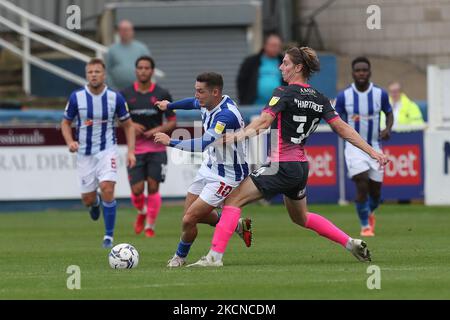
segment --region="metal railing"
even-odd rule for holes
[[[22,36],[22,50],[12,43],[0,38],[0,46],[5,48],[22,58],[22,79],[23,89],[26,94],[31,94],[31,82],[30,63],[69,81],[82,86],[86,83],[85,79],[73,73],[41,59],[31,54],[30,39],[39,42],[55,50],[86,63],[92,58],[86,55],[50,39],[42,36],[30,30],[30,24],[32,24],[72,42],[82,46],[95,52],[95,56],[102,59],[109,49],[107,47],[94,41],[70,31],[36,16],[6,0],[0,0],[0,7],[19,16],[22,25],[19,25],[12,21],[0,15],[0,24],[3,25]],[[155,76],[163,77],[164,73],[160,70],[155,69]]]

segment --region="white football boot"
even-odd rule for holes
[[[186,259],[178,256],[175,254],[168,262],[167,267],[171,268],[175,268],[184,266],[186,263]]]
[[[363,262],[370,262],[371,260],[371,255],[366,243],[362,240],[358,239],[351,239],[352,245],[351,253],[360,261]]]
[[[223,261],[221,260],[214,260],[214,258],[210,255],[208,254],[207,256],[203,256],[201,259],[196,262],[192,264],[187,265],[187,267],[222,267],[223,265]]]

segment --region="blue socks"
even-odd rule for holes
[[[178,248],[176,252],[176,255],[182,258],[184,258],[188,255],[190,248],[192,244],[192,243],[183,242],[180,238],[180,241],[178,245]]]
[[[368,199],[367,201],[360,203],[361,202],[356,202],[356,207],[357,211],[360,221],[362,227],[368,227],[369,225],[368,217],[370,212],[369,201]]]
[[[112,237],[113,237],[116,215],[116,210],[117,204],[116,200],[111,201],[113,202],[108,202],[104,201],[102,202],[104,210],[104,217],[105,231],[105,235]]]

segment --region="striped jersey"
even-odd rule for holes
[[[248,165],[246,161],[246,155],[247,153],[245,141],[240,142],[236,142],[231,146],[232,150],[221,150],[216,146],[210,146],[206,151],[206,157],[199,171],[207,174],[208,171],[225,178],[225,180],[240,181],[246,178],[249,173]],[[225,95],[219,105],[210,111],[202,107],[202,121],[205,132],[212,128],[217,133],[221,130],[224,132],[229,130],[233,132],[239,131],[245,127],[245,123],[237,107],[232,99]],[[228,158],[232,155],[233,159]]]
[[[73,92],[70,96],[64,112],[64,118],[71,121],[77,118],[76,127],[76,139],[79,144],[78,154],[92,155],[109,148],[117,144],[117,140],[115,130],[115,118],[117,117],[120,121],[124,121],[130,118],[127,105],[123,97],[118,93],[105,86],[104,90],[100,94],[95,95],[90,92],[87,86]]]
[[[201,111],[203,128],[205,133],[200,139],[177,141],[172,140],[172,146],[179,149],[193,152],[198,151],[203,151],[204,160],[200,168],[199,172],[214,179],[220,179],[231,182],[237,182],[241,181],[247,177],[249,173],[248,165],[246,161],[247,151],[245,141],[237,142],[231,145],[215,144],[211,143],[221,138],[220,137],[227,132],[235,132],[244,128],[245,124],[242,116],[233,100],[224,94],[221,101],[216,107],[211,110],[205,108],[201,108],[197,99],[193,98],[185,99],[168,104],[170,109],[200,109]]]
[[[335,108],[343,120],[345,121],[356,130],[365,141],[375,149],[381,149],[380,134],[380,112],[382,111],[386,114],[393,111],[389,101],[389,97],[387,92],[381,88],[376,86],[372,83],[370,83],[369,88],[364,92],[358,91],[354,83],[347,88],[339,93],[336,100]],[[350,143],[346,142],[346,146]]]

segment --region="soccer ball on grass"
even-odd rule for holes
[[[130,244],[123,243],[115,246],[111,249],[109,256],[109,263],[112,269],[129,269],[134,268],[138,265],[139,259],[139,254],[137,250]]]

